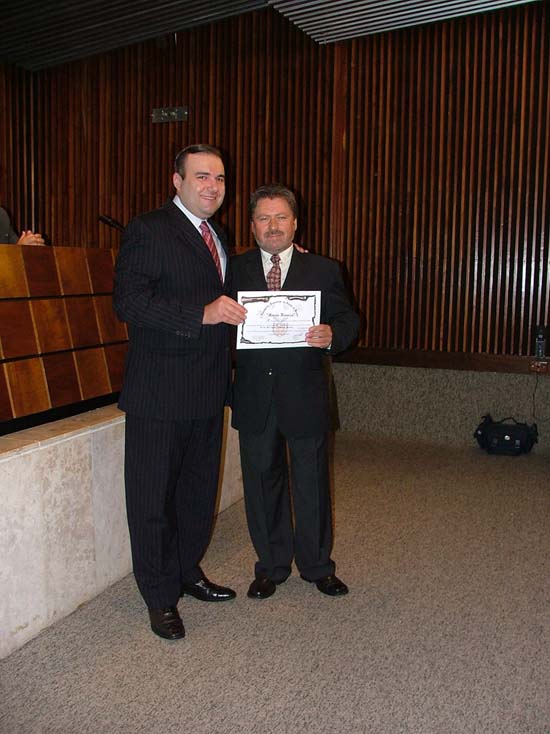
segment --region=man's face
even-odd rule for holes
[[[178,172],[173,174],[173,182],[180,200],[189,211],[199,218],[206,219],[212,216],[222,204],[225,194],[225,174],[223,162],[215,155],[203,153],[187,155],[185,162],[185,170],[183,179]]]
[[[271,254],[277,254],[285,250],[292,244],[297,225],[297,221],[288,203],[284,198],[277,197],[272,199],[263,198],[258,201],[252,219],[251,226],[252,232],[259,246]]]

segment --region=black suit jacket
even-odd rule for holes
[[[265,426],[270,405],[274,401],[279,426],[288,436],[297,437],[319,434],[330,429],[329,388],[325,366],[326,350],[310,347],[281,349],[237,350],[232,400],[232,425],[240,431],[256,433],[261,432]],[[347,348],[358,334],[359,320],[350,303],[338,263],[327,258],[311,254],[302,254],[295,250],[282,290],[321,290],[321,323],[330,324],[334,333],[330,354],[335,354]],[[267,290],[260,250],[257,248],[231,259],[231,287],[234,298],[239,290]]]
[[[120,320],[127,322],[129,329],[129,348],[119,406],[125,411],[139,416],[170,420],[182,420],[210,417],[222,410],[228,394],[230,375],[229,328],[226,324],[202,326],[204,306],[224,293],[213,259],[199,232],[179,208],[171,200],[164,207],[144,214],[131,221],[125,231],[115,270],[114,309]],[[224,232],[211,222],[224,247],[226,243]]]
[[[0,244],[16,244],[18,240],[18,236],[13,229],[8,214],[4,209],[0,207]]]

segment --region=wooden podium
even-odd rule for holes
[[[115,252],[109,249],[70,247],[0,245],[0,423],[118,392],[121,386],[127,342],[127,326],[117,320],[112,308],[113,274]]]

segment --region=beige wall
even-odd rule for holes
[[[472,436],[483,414],[490,413],[495,421],[509,416],[528,423],[537,422],[539,433],[539,441],[534,450],[550,454],[550,377],[530,375],[444,370],[338,363],[333,365],[341,430],[370,433],[380,436],[398,437],[410,441],[422,441],[461,446],[478,446]],[[533,416],[533,394],[537,414]]]

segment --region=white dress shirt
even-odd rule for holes
[[[279,265],[281,270],[281,286],[284,284],[290,265],[294,248],[292,244],[285,250],[279,253],[280,259]],[[260,248],[264,273],[265,277],[274,265],[271,259],[272,254]]]
[[[195,227],[201,236],[200,227],[203,221],[206,222],[212,234],[218,253],[224,281],[226,276],[227,259],[225,251],[215,231],[209,224],[207,220],[197,217],[184,206],[177,194],[173,197],[173,201],[178,208],[182,211]]]

